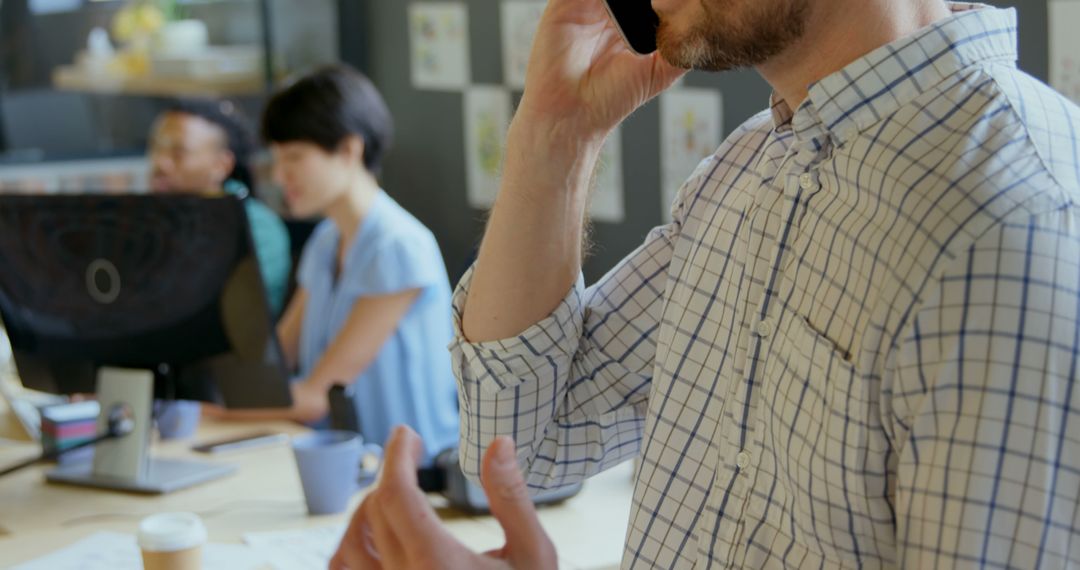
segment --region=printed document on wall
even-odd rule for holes
[[[499,189],[504,150],[511,117],[511,100],[509,91],[502,87],[492,86],[473,86],[466,91],[464,97],[464,108],[466,159],[467,195],[470,206],[479,209],[487,209],[492,206]]]
[[[670,220],[670,208],[679,188],[704,158],[714,153],[720,143],[723,130],[722,103],[721,93],[712,89],[681,88],[668,91],[660,96],[661,132],[661,206],[664,220]]]
[[[1077,28],[1080,24],[1080,0],[1050,0],[1049,5],[1050,73],[1050,85],[1079,105],[1080,103],[1080,33],[1077,33]]]
[[[625,216],[624,207],[624,187],[621,140],[620,130],[616,129],[609,137],[602,150],[600,160],[595,173],[595,183],[592,192],[589,210],[589,216],[594,221],[612,223],[619,223],[623,221]]]
[[[409,23],[412,81],[415,87],[420,89],[461,91],[470,81],[468,21],[468,13],[465,5],[457,2],[441,2],[437,3],[416,3],[409,6]]]
[[[511,88],[523,89],[525,85],[526,71],[534,37],[546,3],[542,1],[532,0],[509,0],[501,4],[504,83]]]

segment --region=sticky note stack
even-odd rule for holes
[[[100,407],[97,401],[86,401],[74,403],[57,405],[41,408],[41,441],[44,450],[58,449],[65,450],[95,437],[98,432],[97,423]],[[86,447],[60,456],[60,463],[85,460],[92,456],[93,447]]]

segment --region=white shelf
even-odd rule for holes
[[[53,75],[53,86],[59,90],[118,95],[167,96],[232,96],[261,94],[264,90],[264,82],[261,76],[237,76],[196,78],[145,76],[112,77],[87,74],[84,70],[74,66],[62,66],[55,69]]]

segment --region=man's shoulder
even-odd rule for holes
[[[948,159],[939,162],[939,171],[951,165],[943,174],[957,186],[970,191],[973,199],[987,204],[988,213],[1000,217],[1012,209],[1014,202],[1030,202],[1034,212],[1072,202],[1080,202],[1080,107],[1060,93],[1008,62],[1000,61],[968,68],[924,93],[913,102],[905,115],[926,122],[919,135],[932,134],[925,139],[936,141],[936,149]]]
[[[287,232],[286,227],[280,216],[270,207],[256,198],[249,198],[244,201],[244,205],[253,229],[268,230],[278,232]]]
[[[873,208],[874,215],[896,217],[889,226],[896,235],[906,236],[908,251],[924,251],[940,260],[963,255],[974,242],[1008,218],[1038,216],[1080,201],[1080,154],[1077,139],[1080,134],[1080,110],[1060,94],[1006,62],[970,67],[927,90],[895,113],[863,131],[875,135],[836,151],[834,168],[840,173],[858,168],[865,176],[841,192],[841,197],[855,212],[877,202],[858,199],[876,191],[882,184],[892,198],[881,208]],[[890,160],[866,161],[869,147]],[[922,157],[933,156],[933,162]]]
[[[1030,144],[1041,159],[1048,174],[1062,187],[1073,194],[1080,192],[1080,106],[1039,80],[1022,71],[1009,66],[992,66],[988,71],[994,83],[1014,120],[1020,125]]]
[[[287,228],[281,218],[270,207],[254,198],[248,198],[244,203],[250,229],[256,248],[265,254],[280,258],[287,258],[290,250],[290,240]]]

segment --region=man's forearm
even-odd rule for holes
[[[516,335],[549,314],[565,296],[580,272],[584,220],[590,182],[603,140],[583,140],[572,133],[561,133],[516,121],[509,135],[502,185],[480,251],[462,323],[465,336],[472,342],[495,340]]]

